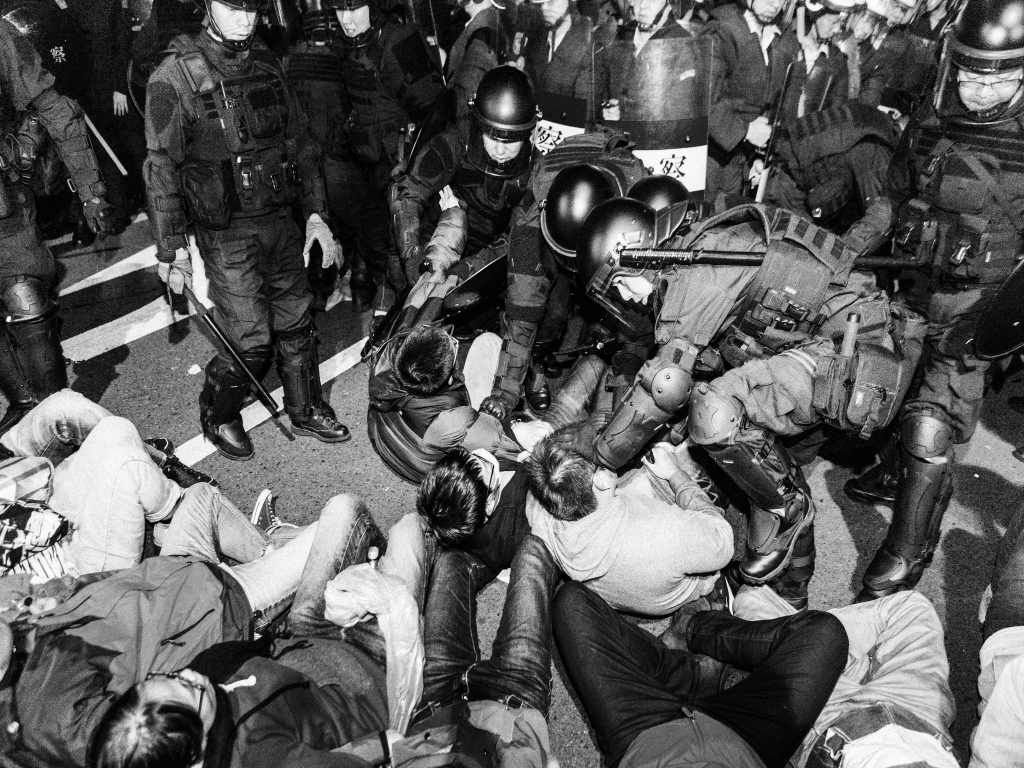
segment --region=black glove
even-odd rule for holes
[[[114,208],[102,198],[96,197],[83,203],[83,212],[87,223],[91,230],[101,239],[106,235],[114,232],[113,212]]]

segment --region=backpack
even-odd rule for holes
[[[47,505],[52,491],[53,464],[47,459],[39,457],[13,457],[0,462],[0,576],[12,574],[28,574],[48,579],[60,577],[70,570],[69,559],[61,543],[70,531],[69,521]]]

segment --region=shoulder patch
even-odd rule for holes
[[[146,98],[146,120],[153,133],[160,134],[167,128],[179,106],[177,93],[171,84],[161,81],[153,82],[147,87]]]

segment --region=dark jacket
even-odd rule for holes
[[[154,557],[131,569],[81,578],[75,592],[61,605],[38,618],[31,633],[36,644],[28,657],[15,659],[19,667],[2,720],[20,723],[16,735],[0,728],[0,752],[16,766],[84,766],[89,737],[115,699],[153,670],[172,671],[186,667],[197,653],[217,643],[252,639],[252,612],[240,584],[213,564],[192,557]]]
[[[590,21],[575,11],[570,11],[571,25],[561,42],[553,52],[550,62],[548,61],[550,37],[546,29],[530,38],[524,52],[527,73],[537,89],[557,94],[587,100],[590,104],[593,94],[592,31]]]

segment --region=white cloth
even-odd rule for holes
[[[980,721],[971,738],[972,757],[969,768],[1024,768],[1024,651],[1024,627],[1012,627],[998,631],[985,642],[980,651],[981,668],[978,685],[980,697],[979,709]]]

